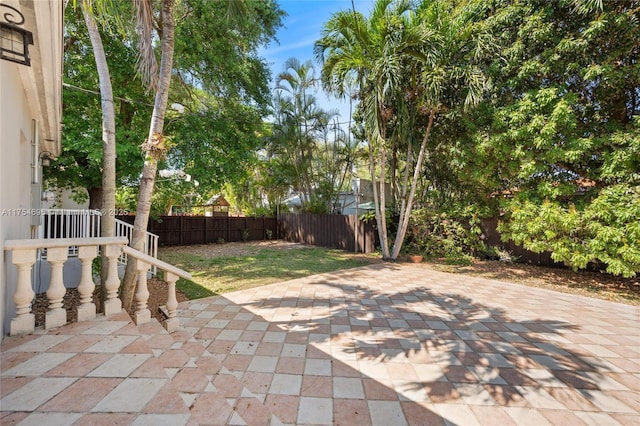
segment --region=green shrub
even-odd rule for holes
[[[406,247],[415,251],[417,249],[427,257],[436,258],[444,258],[447,263],[458,264],[469,264],[474,256],[484,247],[479,237],[479,229],[471,223],[468,219],[453,217],[444,212],[438,212],[424,208],[413,211],[405,240]]]

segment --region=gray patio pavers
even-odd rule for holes
[[[23,337],[3,339],[0,370],[1,424],[51,422],[63,424],[364,424],[396,425],[407,424],[640,424],[640,308],[490,280],[436,272],[417,265],[382,264],[299,279],[181,304],[179,310],[181,330],[169,335],[156,322],[136,327],[125,313],[87,323],[80,323]]]

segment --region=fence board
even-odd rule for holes
[[[356,219],[355,215],[306,214],[280,214],[280,236],[287,241],[296,242],[323,247],[354,251],[356,246],[355,237],[355,231]],[[376,250],[376,233],[372,224],[358,221],[358,252],[370,253]]]
[[[155,219],[150,219],[147,230],[159,236],[159,245],[182,245],[215,243],[222,239],[226,242],[232,242],[243,241],[243,230],[248,229],[248,241],[257,241],[267,239],[267,229],[273,231],[272,237],[277,238],[278,223],[276,218],[228,217],[181,216],[162,216]],[[121,220],[133,224],[136,216],[117,216]]]
[[[518,262],[528,263],[541,266],[552,266],[556,267],[565,265],[556,262],[552,260],[550,252],[537,253],[527,250],[520,246],[515,244],[512,240],[505,242],[501,240],[499,232],[497,230],[498,222],[497,218],[482,219],[481,226],[482,230],[485,236],[484,240],[485,244],[497,247],[507,251],[517,258]]]

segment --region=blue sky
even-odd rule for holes
[[[301,61],[314,60],[313,53],[313,43],[320,38],[322,26],[330,17],[334,13],[341,10],[351,10],[352,6],[351,0],[278,0],[279,5],[288,15],[283,20],[283,26],[278,32],[276,36],[280,43],[273,43],[259,53],[270,64],[274,79],[274,86],[277,74],[283,71],[283,65],[288,58],[295,57]],[[341,114],[340,122],[348,121],[349,107],[347,102],[341,102],[334,98],[328,98],[321,90],[317,95],[320,106],[324,109],[339,109]],[[374,0],[354,0],[355,9],[368,16]],[[320,65],[314,62],[317,77],[320,72]]]

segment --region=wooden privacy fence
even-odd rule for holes
[[[268,240],[268,230],[272,231],[271,238],[278,238],[277,234],[278,224],[276,218],[232,217],[180,216],[162,216],[156,219],[150,219],[147,231],[159,235],[159,245],[182,245],[215,243],[222,239],[226,242],[244,241],[243,234],[247,236],[246,241]],[[133,224],[136,216],[118,216],[117,218],[126,222]]]
[[[551,253],[547,252],[537,253],[527,250],[522,247],[517,245],[511,240],[507,242],[502,241],[499,233],[497,229],[498,225],[498,218],[487,218],[481,220],[481,228],[485,236],[484,243],[491,246],[498,247],[509,252],[513,256],[515,257],[517,262],[527,263],[542,266],[552,266],[556,267],[565,265],[556,262],[551,257]]]
[[[375,251],[377,234],[372,224],[356,220],[356,215],[314,214],[281,214],[279,219],[280,231],[280,237],[287,241],[295,242],[323,247],[354,251],[356,246],[356,221],[358,225],[358,252],[369,253]]]

